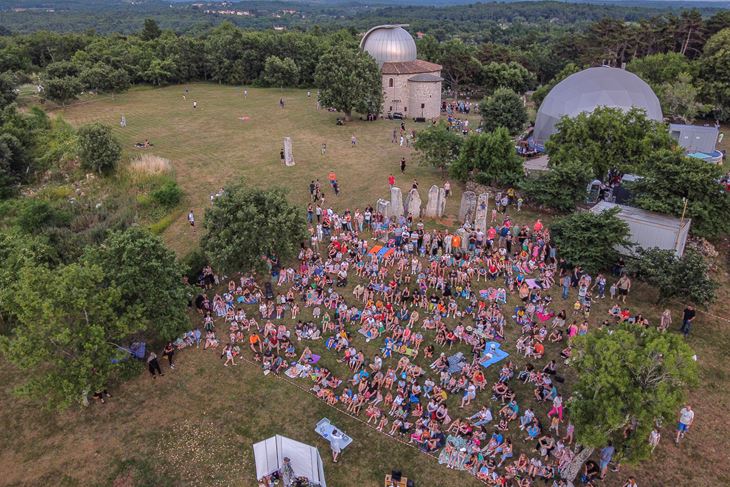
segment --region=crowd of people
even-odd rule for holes
[[[449,468],[467,471],[490,485],[529,487],[538,479],[564,486],[560,473],[573,461],[574,428],[563,398],[563,368],[569,363],[575,337],[588,333],[592,326],[610,327],[622,320],[651,327],[648,320],[625,304],[632,284],[627,276],[591,275],[559,258],[548,230],[539,219],[528,225],[520,225],[509,216],[519,200],[513,191],[499,196],[491,225],[484,233],[466,225],[454,231],[426,229],[423,222],[408,215],[391,218],[372,209],[338,212],[326,207],[318,179],[309,185],[316,207],[308,206],[310,245],[302,244],[295,266],[271,262],[271,283],[276,292],[268,294],[250,274],[222,283],[208,266],[205,280],[214,296],[202,293],[194,303],[201,314],[203,331],[193,330],[177,341],[175,347],[197,346],[218,351],[224,366],[235,366],[237,358],[245,352],[266,372],[311,381],[311,392],[326,403],[361,417],[383,434],[394,435],[435,456]],[[580,476],[587,486],[604,477],[616,451],[608,444],[597,461],[586,463]],[[609,313],[590,324],[591,302],[608,298],[614,301]],[[322,365],[316,351],[334,356],[339,364],[334,371]],[[668,310],[656,326],[665,327],[672,321]],[[510,356],[500,356],[501,347],[510,350]],[[658,442],[657,430],[647,441]],[[334,173],[329,182],[336,188]]]

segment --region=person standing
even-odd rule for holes
[[[395,179],[393,175],[391,173],[388,178],[388,183],[391,188],[395,185]]]
[[[405,157],[402,157],[400,163],[400,167],[401,173],[405,173],[406,163]]]
[[[351,144],[353,147],[356,146],[357,142],[357,139],[354,133],[351,137]]]
[[[344,437],[338,430],[334,429],[330,435],[330,445],[332,450],[333,456],[333,462],[336,463],[339,455],[341,452],[341,446],[340,442]]]
[[[193,101],[193,108],[196,109],[197,107],[197,101]]]
[[[154,352],[150,352],[150,354],[147,359],[148,369],[154,380],[157,375],[164,376],[164,373],[162,373],[157,356]]]
[[[280,97],[279,104],[281,109],[283,110],[285,105],[285,102],[283,96],[281,99]]]
[[[618,293],[624,304],[631,287],[631,281],[627,275],[623,273],[617,283],[617,287]]]
[[[395,127],[392,132],[392,143],[394,143],[394,145],[397,141],[397,130]]]
[[[126,117],[123,115],[122,114],[120,122],[120,126],[123,128],[125,128],[127,125]]]
[[[191,209],[188,215],[188,219],[189,223],[195,233],[195,220],[193,210]]]
[[[696,315],[696,311],[692,305],[687,305],[683,312],[683,320],[682,325],[680,330],[683,334],[686,339],[690,332],[692,323]]]
[[[671,325],[672,321],[671,312],[669,309],[665,309],[662,314],[660,318],[660,323],[658,329],[661,332],[665,332]]]
[[[247,99],[248,91],[247,89],[244,89],[243,94],[244,94],[244,98]]]
[[[571,278],[570,274],[566,274],[562,279],[561,284],[562,282],[562,299],[565,300],[567,299],[569,295],[569,291],[571,283]]]
[[[321,145],[321,154],[324,155],[326,154],[327,148],[327,144],[323,142]]]
[[[175,348],[172,343],[173,342],[168,342],[163,351],[163,355],[167,357],[169,363],[170,369],[174,369],[175,367],[173,358],[175,353]]]
[[[451,196],[451,186],[449,181],[448,180],[444,183],[444,187],[445,197],[447,197]]]
[[[680,439],[684,438],[685,434],[693,423],[695,414],[692,409],[691,405],[688,404],[680,410],[676,436],[675,440],[675,444],[679,444]]]
[[[600,479],[603,480],[605,479],[607,472],[608,466],[613,457],[615,453],[615,449],[613,446],[611,441],[609,441],[606,447],[603,448],[600,452]]]

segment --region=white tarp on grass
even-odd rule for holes
[[[326,486],[322,461],[317,448],[282,436],[276,435],[253,445],[255,459],[257,480],[278,470],[283,466],[283,459],[286,457],[290,459],[293,470],[296,477],[302,476],[325,487]]]

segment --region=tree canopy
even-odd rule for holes
[[[554,222],[551,227],[552,236],[561,256],[568,262],[575,266],[581,266],[585,271],[594,273],[606,268],[615,262],[618,256],[617,247],[632,245],[628,239],[629,231],[628,225],[617,217],[618,207],[598,214],[590,212],[577,212],[561,218]]]
[[[237,184],[226,189],[222,196],[216,198],[212,207],[206,210],[204,226],[205,232],[201,240],[201,246],[217,267],[225,272],[235,272],[253,270],[263,270],[265,266],[265,258],[276,258],[284,260],[295,256],[301,243],[306,237],[306,227],[304,218],[299,208],[290,204],[286,199],[286,192],[281,189],[262,190],[247,187],[242,184]]]
[[[505,127],[513,135],[520,133],[524,128],[528,120],[527,112],[523,102],[520,96],[512,90],[508,88],[501,88],[496,90],[493,94],[483,100],[479,105],[479,112],[481,116],[481,125],[484,130],[492,131],[498,127]]]
[[[471,177],[481,184],[492,184],[511,185],[519,181],[523,175],[522,159],[516,154],[513,141],[505,127],[499,127],[493,131],[469,135],[463,143],[459,156],[450,167],[450,172],[452,176],[460,180],[464,181]]]
[[[446,123],[442,121],[419,132],[414,145],[419,162],[423,164],[432,166],[443,170],[447,168],[458,158],[464,137],[456,131],[450,130]]]
[[[83,126],[79,129],[78,135],[79,154],[83,168],[94,171],[100,174],[111,172],[115,170],[121,155],[121,146],[112,134],[111,129],[107,126],[97,123]]]
[[[666,128],[662,123],[647,118],[642,110],[634,108],[626,112],[618,108],[598,107],[591,113],[582,113],[573,118],[563,117],[556,126],[558,133],[552,135],[545,145],[550,158],[550,166],[558,166],[564,163],[581,162],[592,169],[594,177],[602,180],[611,168],[624,172],[633,172],[650,163],[658,150],[671,148],[674,144]]]
[[[131,322],[135,322],[144,326],[147,336],[170,341],[184,331],[189,322],[186,314],[188,290],[182,279],[184,269],[177,260],[174,252],[165,246],[160,238],[138,227],[133,227],[126,230],[111,233],[101,246],[89,246],[84,258],[88,262],[99,267],[103,272],[107,283],[119,291],[121,307],[117,311],[119,318]]]
[[[62,408],[81,401],[83,396],[106,387],[119,365],[112,363],[112,358],[124,356],[114,345],[144,328],[142,323],[120,319],[115,311],[123,305],[120,289],[105,283],[104,272],[97,266],[72,264],[52,270],[41,266],[23,267],[9,295],[18,323],[9,336],[0,336],[0,346],[8,360],[25,372],[23,384],[16,389],[16,393],[43,401],[50,407]]]
[[[692,218],[691,231],[698,235],[712,237],[730,233],[730,221],[727,217],[730,213],[730,196],[719,182],[722,172],[719,167],[698,159],[687,157],[680,153],[669,151],[659,151],[649,165],[645,165],[640,173],[644,177],[632,185],[636,193],[632,203],[645,209],[678,216],[683,214],[685,198],[687,202],[685,218]]]
[[[647,439],[657,423],[672,424],[689,387],[697,382],[697,364],[692,358],[693,352],[679,334],[662,333],[653,328],[644,328],[629,323],[594,330],[590,333],[576,338],[570,364],[577,374],[578,378],[567,404],[570,411],[570,418],[575,427],[577,442],[591,448],[604,447],[610,440],[626,463],[635,463],[649,457],[652,451]]]
[[[368,54],[360,50],[341,46],[336,46],[321,57],[315,73],[315,81],[319,91],[319,101],[323,107],[333,107],[345,113],[345,119],[350,120],[353,110],[364,114],[375,114],[380,113],[383,101],[383,95],[380,71],[374,59]]]
[[[700,78],[702,82],[702,92],[708,103],[712,104],[716,117],[724,121],[730,121],[730,50],[728,46],[730,42],[730,26],[718,32],[707,41],[700,59]]]
[[[541,172],[535,177],[526,178],[521,187],[532,202],[566,213],[574,210],[577,203],[585,200],[587,193],[587,186],[592,177],[592,171],[588,166],[580,162],[568,162],[552,168],[548,171]]]
[[[629,262],[630,271],[659,291],[659,303],[664,303],[673,298],[681,298],[700,305],[707,305],[714,301],[718,284],[710,278],[710,269],[702,255],[687,248],[682,258],[678,258],[673,250],[652,249],[639,249],[637,257]]]

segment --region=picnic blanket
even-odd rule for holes
[[[480,365],[486,368],[504,359],[510,354],[502,350],[499,343],[494,341],[488,341],[485,346],[485,353],[480,361]]]
[[[373,255],[379,258],[383,258],[388,257],[394,253],[394,249],[393,248],[381,245],[374,245],[368,253]]]
[[[448,369],[448,373],[452,374],[461,372],[462,368],[466,365],[466,361],[462,352],[459,352],[447,358],[449,364]]]
[[[446,445],[450,444],[457,450],[466,447],[466,441],[463,437],[457,436],[449,435],[446,440]],[[449,461],[449,454],[446,449],[446,447],[444,447],[439,454],[438,461],[439,464],[447,464]]]
[[[330,436],[333,430],[336,429],[342,434],[343,438],[339,440],[339,445],[341,450],[343,450],[353,442],[352,438],[339,428],[336,428],[333,426],[328,418],[323,418],[317,423],[315,427],[315,431],[326,440],[329,442],[331,440]]]
[[[530,278],[526,279],[526,284],[527,282],[529,288],[532,289],[542,289],[542,286],[536,282],[536,279],[535,279]]]

